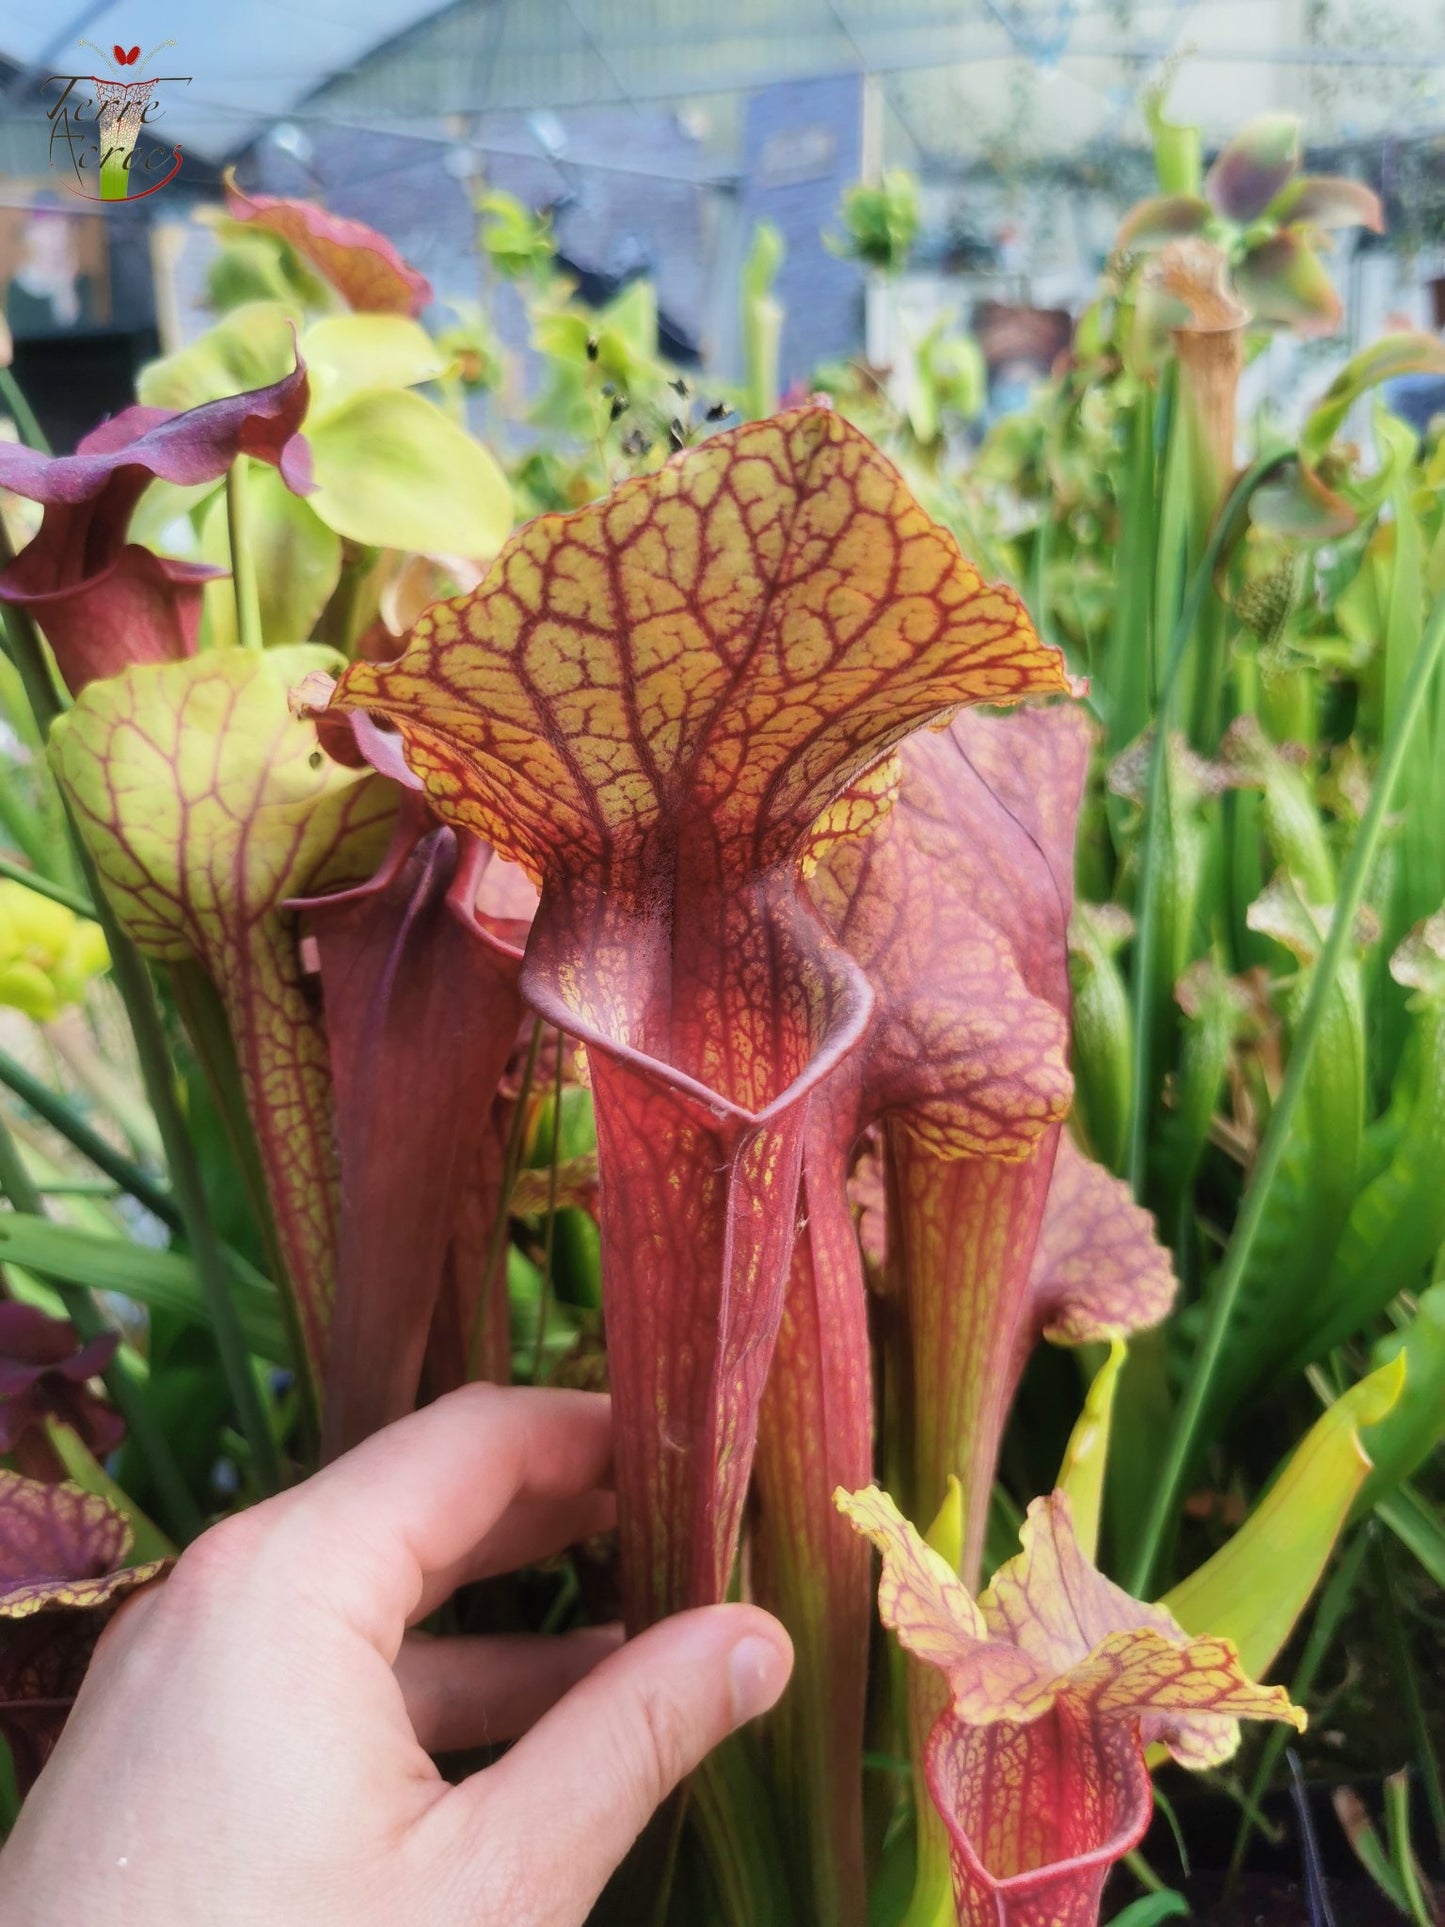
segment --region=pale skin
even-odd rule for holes
[[[120,1927],[366,1927],[451,1927],[492,1922],[541,1927],[583,1922],[604,1883],[658,1804],[726,1735],[776,1702],[792,1664],[782,1626],[753,1606],[721,1605],[679,1615],[624,1644],[607,1628],[549,1639],[429,1639],[412,1630],[464,1581],[511,1570],[603,1529],[612,1521],[610,1405],[591,1394],[470,1386],[379,1434],[304,1484],[215,1527],[189,1548],[169,1579],[133,1597],[107,1629],[65,1732],[0,1858],[0,1921],[19,1927],[95,1918]],[[452,1786],[429,1755],[521,1735],[497,1763]]]

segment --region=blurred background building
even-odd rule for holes
[[[1445,24],[1432,0],[1185,0],[1167,7],[1115,0],[604,0],[245,0],[201,9],[166,0],[0,3],[0,289],[27,385],[61,439],[148,355],[199,330],[211,239],[203,217],[230,162],[246,186],[316,197],[385,231],[432,280],[440,301],[482,301],[526,380],[523,314],[513,289],[490,278],[476,242],[476,198],[499,187],[552,214],[562,260],[594,301],[646,274],[656,284],[661,344],[672,358],[727,377],[739,366],[736,278],[757,220],[775,222],[787,246],[777,290],[785,308],[784,381],[862,349],[885,368],[899,337],[954,319],[978,334],[995,381],[1011,387],[1056,353],[1110,250],[1121,211],[1152,186],[1149,138],[1139,101],[1146,85],[1167,81],[1170,118],[1198,123],[1214,145],[1258,113],[1290,110],[1305,120],[1311,168],[1354,174],[1384,195],[1389,235],[1348,234],[1331,260],[1349,322],[1329,345],[1273,347],[1250,378],[1287,408],[1292,389],[1397,315],[1434,326],[1445,277]],[[140,142],[185,159],[163,190],[123,206],[87,207],[54,150],[56,76],[91,71],[134,45],[167,77]],[[918,175],[922,222],[906,273],[882,285],[825,244],[844,188],[901,166]]]

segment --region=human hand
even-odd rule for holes
[[[93,1917],[124,1927],[331,1927],[456,1927],[476,1921],[547,1927],[583,1921],[605,1881],[662,1798],[731,1731],[775,1703],[788,1677],[792,1651],[778,1622],[752,1606],[720,1605],[676,1616],[623,1645],[607,1629],[548,1639],[425,1639],[408,1631],[464,1582],[509,1570],[604,1528],[612,1520],[610,1404],[595,1395],[472,1385],[395,1424],[299,1487],[216,1526],[186,1551],[168,1580],[129,1601],[105,1633],[65,1731],[0,1858],[0,1921],[29,1927]],[[523,1735],[499,1762],[452,1787],[427,1755]]]

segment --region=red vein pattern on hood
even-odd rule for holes
[[[597,1110],[609,1358],[618,1420],[618,1480],[628,1618],[635,1627],[671,1609],[720,1597],[727,1584],[793,1240],[806,1099],[859,1038],[870,1004],[866,979],[823,929],[800,887],[799,860],[816,820],[908,731],[961,705],[1063,689],[1061,659],[1038,641],[1010,592],[987,588],[864,437],[832,412],[812,406],[717,437],[576,515],[544,517],[515,534],[476,594],[428,612],[399,662],[349,668],[331,702],[389,717],[436,812],[525,866],[542,888],[522,981],[531,1004],[587,1046]]]

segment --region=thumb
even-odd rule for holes
[[[673,1789],[731,1732],[776,1704],[792,1668],[792,1646],[782,1626],[765,1611],[746,1605],[719,1605],[681,1613],[650,1628],[605,1659],[543,1716],[497,1765],[475,1776],[452,1796],[472,1809],[464,1817],[466,1832],[492,1847],[472,1864],[498,1868],[506,1862],[505,1842],[529,1840],[529,1873],[549,1901],[537,1919],[581,1920],[652,1814]],[[549,1816],[543,1837],[535,1828],[538,1813]]]

